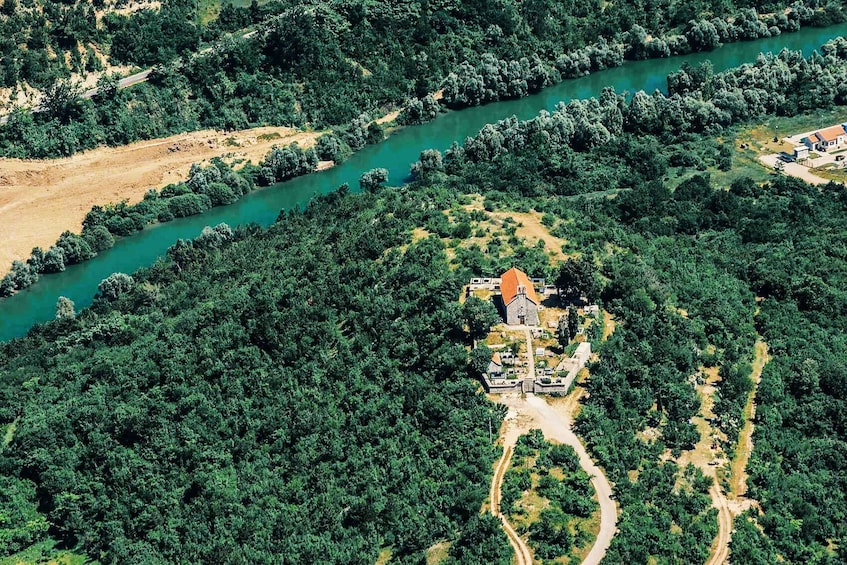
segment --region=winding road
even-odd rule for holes
[[[541,429],[547,439],[551,439],[572,447],[577,454],[581,468],[591,477],[591,484],[595,490],[600,508],[600,529],[592,547],[584,560],[582,565],[596,565],[600,563],[609,547],[616,531],[617,509],[612,497],[612,487],[602,470],[592,461],[583,445],[572,429],[572,415],[560,406],[555,408],[544,399],[528,392],[524,397],[514,394],[499,396],[498,401],[510,408],[511,417],[507,416],[505,433],[504,454],[497,466],[491,489],[492,513],[499,515],[500,488],[502,484],[502,475],[508,466],[512,451],[518,437],[534,428]],[[521,555],[526,545],[503,517],[504,528],[518,556],[518,563],[532,563],[532,560],[526,561],[526,554]],[[513,539],[513,534],[518,538]]]

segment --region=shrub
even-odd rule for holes
[[[127,236],[132,234],[140,228],[136,226],[136,224],[131,218],[122,216],[114,216],[108,219],[106,226],[109,232],[118,236]]]
[[[114,273],[99,283],[98,288],[102,296],[108,300],[115,300],[120,296],[131,290],[134,284],[134,279],[129,275],[122,273]]]
[[[376,191],[382,184],[388,180],[388,170],[383,168],[378,168],[365,172],[360,178],[360,188],[365,191]]]
[[[0,297],[7,297],[12,295],[15,289],[15,287],[13,275],[10,273],[0,280]]]
[[[179,218],[199,214],[208,209],[211,205],[209,196],[201,194],[184,194],[171,198],[168,202],[168,209],[174,217]]]
[[[53,245],[45,254],[42,268],[42,272],[47,273],[57,273],[65,270],[65,258],[63,250]]]
[[[64,260],[66,264],[76,264],[94,257],[95,253],[84,239],[80,236],[69,231],[66,231],[61,234],[55,246],[59,248],[64,252]]]
[[[238,200],[238,197],[229,186],[220,182],[214,182],[206,186],[205,193],[210,199],[211,206],[220,206],[230,204]]]
[[[161,190],[160,195],[161,198],[173,198],[173,197],[191,193],[191,189],[184,183],[174,184],[168,185]]]
[[[343,162],[351,153],[351,148],[334,133],[328,133],[319,137],[315,149],[316,153],[319,159],[325,161],[332,161],[337,164]]]
[[[92,250],[99,252],[109,249],[114,246],[114,237],[104,225],[97,225],[92,228],[83,230],[83,237]]]

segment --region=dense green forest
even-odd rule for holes
[[[499,417],[467,375],[456,275],[448,269],[442,244],[434,238],[409,245],[411,227],[424,222],[421,202],[441,209],[443,196],[389,192],[379,197],[336,195],[314,203],[305,213],[291,212],[267,232],[221,225],[173,248],[167,259],[131,277],[117,274],[101,284],[101,298],[88,310],[33,331],[30,338],[4,346],[0,355],[0,420],[13,429],[0,457],[4,488],[1,515],[33,516],[36,508],[43,518],[27,520],[27,526],[0,524],[5,554],[49,535],[106,563],[165,562],[277,562],[280,554],[294,562],[373,563],[381,546],[391,547],[397,559],[415,555],[439,539],[454,539],[459,528],[480,511],[495,453],[488,439],[488,421]]]
[[[843,462],[846,431],[839,417],[845,407],[842,303],[847,287],[841,250],[847,222],[847,193],[842,185],[832,184],[820,189],[778,175],[762,187],[743,177],[728,186],[718,186],[691,168],[719,170],[731,167],[733,148],[689,132],[721,129],[715,118],[731,120],[717,105],[734,89],[758,84],[775,64],[790,69],[783,80],[795,80],[807,64],[823,71],[820,57],[805,61],[787,54],[695,83],[715,93],[711,100],[700,91],[672,97],[679,113],[653,110],[645,123],[631,110],[649,108],[649,97],[635,97],[628,107],[610,91],[599,101],[576,102],[530,122],[503,121],[446,154],[443,165],[419,169],[418,186],[440,186],[486,195],[487,210],[538,210],[554,234],[569,242],[566,251],[590,256],[605,306],[622,322],[602,349],[587,387],[590,394],[576,425],[614,484],[622,507],[618,530],[607,558],[612,562],[703,562],[716,531],[715,516],[706,492],[711,482],[693,467],[679,468],[672,460],[700,438],[690,420],[700,409],[691,378],[703,367],[718,367],[721,375],[715,422],[731,443],[737,436],[742,408],[751,387],[749,364],[757,331],[771,345],[775,360],[766,368],[760,391],[750,475],[751,496],[761,504],[764,514],[741,517],[732,551],[755,562],[832,563],[844,561],[847,474]],[[455,261],[487,276],[498,272],[500,240],[494,238],[485,246],[458,247]],[[781,104],[814,105],[791,88],[761,89],[768,97],[755,101],[771,108]],[[543,254],[516,254],[511,259],[528,271],[543,273]],[[428,229],[449,238],[449,225],[429,224]],[[702,70],[689,69],[669,78],[671,83]],[[471,233],[477,228],[472,215],[462,219]],[[594,127],[594,135],[580,134],[580,127]]]
[[[636,59],[714,49],[721,43],[774,35],[806,25],[825,25],[845,19],[840,2],[685,2],[655,1],[558,3],[551,0],[481,2],[476,0],[405,2],[359,0],[352,2],[274,0],[242,8],[225,2],[217,19],[205,24],[198,21],[198,0],[165,0],[160,10],[142,10],[132,14],[106,14],[98,26],[87,2],[61,8],[49,23],[37,19],[46,17],[18,6],[15,0],[6,0],[0,13],[0,30],[10,31],[0,62],[6,66],[7,84],[26,79],[45,89],[44,111],[33,114],[21,109],[12,113],[8,125],[0,128],[0,156],[44,158],[65,155],[104,144],[115,145],[207,127],[235,129],[261,125],[325,126],[347,124],[364,113],[376,113],[434,92],[443,86],[446,104],[460,106],[525,95],[556,81]],[[98,59],[85,50],[98,45],[109,52],[109,63],[157,67],[148,82],[123,91],[116,88],[114,78],[102,76],[99,95],[90,101],[60,79]],[[240,31],[252,27],[258,32],[245,38]],[[47,56],[65,50],[69,57]]]
[[[731,551],[754,562],[833,563],[844,560],[847,477],[840,455],[845,450],[842,317],[847,265],[841,251],[847,227],[847,192],[838,184],[817,189],[778,175],[761,187],[745,178],[723,187],[672,162],[679,148],[648,133],[628,133],[601,146],[574,148],[543,135],[528,136],[486,160],[472,160],[473,149],[452,151],[440,165],[429,157],[415,184],[358,195],[338,193],[284,216],[269,231],[221,226],[173,247],[167,259],[144,271],[106,281],[93,308],[41,327],[0,349],[2,423],[12,432],[0,458],[7,493],[4,513],[28,517],[29,528],[5,534],[22,546],[49,535],[109,562],[182,559],[271,561],[278,552],[310,561],[316,555],[334,562],[371,562],[382,545],[412,560],[438,539],[456,539],[451,557],[461,562],[504,562],[504,545],[479,536],[479,531],[497,533],[496,522],[478,515],[494,454],[487,437],[488,418],[498,417],[468,376],[460,310],[455,300],[462,280],[471,274],[490,274],[509,261],[530,272],[556,274],[542,250],[490,240],[486,247],[465,244],[456,234],[476,230],[480,215],[455,213],[473,192],[485,195],[485,210],[538,210],[552,233],[591,261],[582,261],[606,306],[619,321],[614,335],[601,348],[576,427],[615,485],[622,511],[609,562],[703,562],[717,529],[707,492],[710,479],[673,461],[697,439],[689,420],[698,409],[690,376],[706,365],[721,368],[719,421],[730,430],[748,389],[749,359],[756,332],[769,342],[773,356],[760,387],[750,493],[764,513],[741,517]],[[684,134],[685,144],[707,169],[721,166],[720,145],[707,137]],[[412,242],[410,230],[421,226],[433,236]],[[671,191],[669,178],[687,172],[685,180]],[[584,172],[576,185],[563,165]],[[653,149],[632,159],[638,145]]]
[[[760,384],[748,493],[762,508],[738,518],[732,548],[734,562],[838,563],[847,560],[847,432],[843,420],[846,403],[847,188],[834,183],[818,188],[776,174],[762,185],[743,177],[724,187],[707,173],[733,168],[732,126],[747,120],[847,102],[847,42],[840,39],[807,59],[789,51],[722,74],[690,66],[668,77],[670,94],[624,97],[608,90],[597,100],[574,101],[527,123],[506,119],[447,152],[424,151],[409,186],[384,188],[375,170],[361,195],[344,188],[301,211],[287,212],[269,230],[221,225],[172,246],[167,258],[132,275],[118,273],[103,281],[96,304],[78,314],[61,302],[56,321],[33,328],[29,336],[0,346],[0,517],[1,556],[50,538],[106,563],[197,562],[277,562],[280,554],[295,562],[371,563],[385,546],[399,562],[419,562],[432,543],[454,539],[449,559],[462,563],[507,563],[509,549],[494,519],[479,515],[495,456],[487,430],[503,413],[484,399],[469,372],[459,290],[469,276],[500,274],[506,264],[555,279],[559,269],[540,246],[526,247],[513,233],[479,235],[486,244],[466,243],[490,211],[537,211],[552,234],[568,242],[564,251],[581,255],[582,280],[618,320],[614,335],[599,347],[576,428],[615,486],[621,511],[608,562],[704,562],[718,527],[708,494],[711,479],[676,460],[699,439],[691,420],[699,408],[692,378],[704,367],[720,369],[715,424],[733,441],[750,383],[749,364],[757,334],[768,342],[772,356]],[[317,156],[285,147],[240,176],[218,163],[145,200],[137,209],[94,210],[84,236],[65,236],[39,267],[57,268],[69,255],[81,260],[124,230],[224,203],[256,185],[307,172]],[[466,211],[471,195],[483,195],[485,210]],[[36,258],[19,271],[37,274]],[[325,141],[323,151],[340,149],[337,141]]]

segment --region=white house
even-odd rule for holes
[[[832,126],[818,131],[810,135],[802,140],[805,145],[811,150],[825,151],[839,147],[847,141],[847,132],[845,132],[845,126],[843,125]]]

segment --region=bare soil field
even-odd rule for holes
[[[67,158],[51,160],[0,159],[0,277],[9,271],[12,260],[28,258],[33,247],[49,248],[65,230],[80,232],[82,221],[92,206],[128,201],[132,203],[140,201],[147,190],[184,180],[192,164],[204,162],[218,156],[229,162],[240,160],[258,163],[274,145],[287,145],[296,141],[303,147],[312,147],[321,132],[303,132],[292,128],[265,127],[234,132],[200,131],[136,143],[116,148],[100,148]]]

